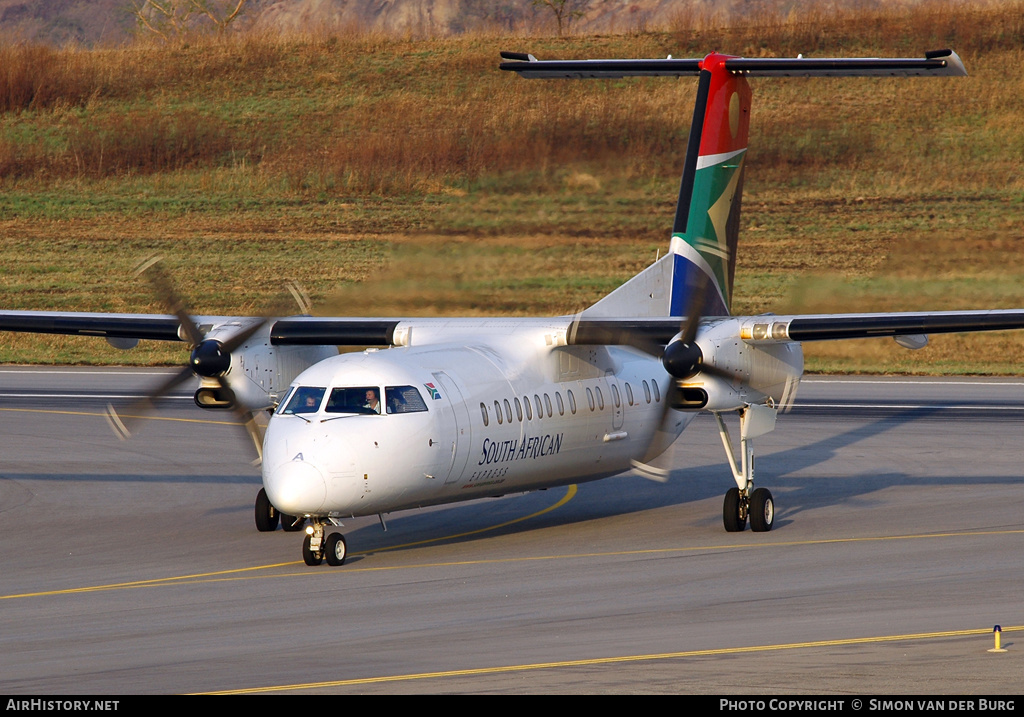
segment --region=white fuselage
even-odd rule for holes
[[[545,327],[510,324],[458,340],[342,355],[322,361],[301,374],[269,423],[264,443],[263,480],[270,501],[285,514],[317,516],[358,516],[561,485],[614,475],[666,448],[694,415],[667,409],[670,378],[657,359],[630,348],[550,345]],[[345,396],[361,396],[372,387],[381,398],[380,414],[361,405],[346,409],[333,406]],[[321,396],[316,406],[289,412],[303,392]]]

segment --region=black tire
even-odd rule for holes
[[[332,533],[326,537],[324,548],[324,552],[327,563],[331,566],[340,566],[344,564],[347,556],[347,544],[342,533]]]
[[[726,494],[723,507],[723,521],[726,532],[740,532],[744,530],[746,526],[746,516],[742,515],[741,510],[742,505],[741,503],[739,489],[733,486]]]
[[[773,498],[769,490],[765,488],[758,488],[753,492],[750,502],[750,522],[752,530],[756,532],[766,532],[771,530],[774,519],[774,507]]]
[[[293,516],[282,513],[281,512],[280,517],[282,529],[287,532],[296,532],[302,530],[305,524],[305,519],[297,520],[296,516]]]
[[[305,564],[311,566],[318,566],[323,562],[324,554],[322,550],[314,552],[310,547],[312,535],[307,534],[303,540],[302,553]]]
[[[256,497],[254,512],[255,512],[255,524],[259,532],[271,532],[275,530],[278,524],[279,518],[279,514],[275,507],[271,504],[266,494],[265,489],[261,488]]]

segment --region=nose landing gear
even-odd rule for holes
[[[318,519],[312,519],[311,524],[306,527],[306,535],[303,541],[302,551],[303,559],[306,565],[314,566],[319,565],[326,559],[329,566],[340,566],[344,564],[347,556],[347,544],[344,537],[341,533],[332,533],[325,536],[325,523]]]

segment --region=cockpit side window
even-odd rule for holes
[[[326,387],[299,386],[292,393],[282,413],[286,415],[291,414],[316,413],[326,392]]]
[[[283,413],[296,388],[295,386],[291,386],[275,407],[274,413]]]
[[[385,386],[386,404],[386,413],[393,414],[420,412],[424,412],[428,409],[417,388],[410,385],[404,386]]]
[[[333,388],[324,411],[328,413],[380,414],[380,388],[375,386]]]

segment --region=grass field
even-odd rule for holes
[[[965,58],[969,79],[753,79],[754,103],[735,296],[735,313],[1007,308],[1024,306],[1024,125],[1024,3],[979,4],[936,4],[915,10],[849,11],[798,18],[767,15],[717,25],[706,18],[680,18],[675,29],[614,36],[550,38],[472,36],[417,40],[370,35],[251,36],[170,46],[140,44],[88,51],[0,45],[0,208],[0,305],[9,309],[163,312],[144,283],[131,278],[133,264],[154,251],[164,255],[196,314],[251,313],[273,302],[285,277],[303,283],[320,314],[562,314],[590,304],[650,262],[667,244],[696,82],[686,80],[526,81],[497,70],[499,49],[526,50],[542,58],[700,56],[711,50],[752,55],[921,55],[928,49],[951,46]],[[822,371],[1018,374],[1024,337],[1018,333],[934,338],[929,348],[911,352],[886,341],[807,345],[808,369]],[[182,347],[145,346],[123,353],[93,339],[4,335],[0,362],[157,363],[182,361]]]

